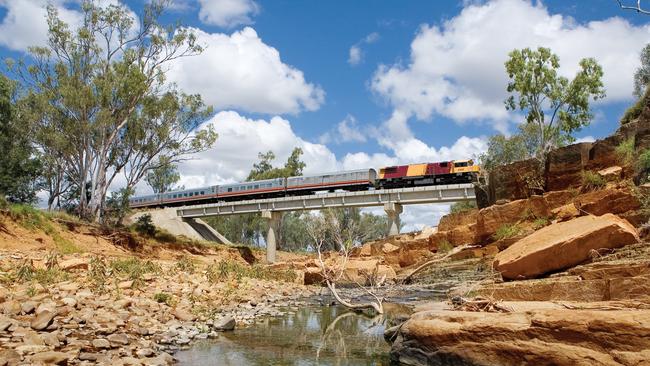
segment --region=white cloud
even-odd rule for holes
[[[358,42],[350,47],[349,52],[348,63],[353,66],[360,64],[362,62],[364,54],[362,48],[363,44],[371,44],[376,42],[380,39],[379,33],[375,32],[369,34],[362,39]]]
[[[596,140],[593,136],[589,135],[590,136],[586,136],[579,138],[576,139],[575,143],[592,142],[593,142]]]
[[[79,0],[0,0],[0,8],[6,9],[6,13],[0,24],[0,44],[10,49],[18,51],[24,51],[33,46],[45,46],[48,40],[47,5],[51,4],[57,9],[59,17],[73,29],[77,28],[82,23],[82,14],[78,8]],[[135,15],[130,9],[116,0],[100,0],[95,3],[102,7],[113,5],[119,5],[127,9],[137,24],[139,24]]]
[[[6,9],[6,13],[4,18],[0,24],[0,44],[13,50],[21,51],[25,51],[32,46],[44,46],[47,42],[47,38],[48,26],[46,21],[47,17],[46,7],[49,1],[45,0],[0,0],[0,7]],[[63,20],[72,25],[79,24],[81,20],[81,16],[79,12],[66,9],[62,0],[58,0],[51,3],[59,9],[59,15]]]
[[[360,63],[362,58],[362,52],[361,48],[357,45],[352,45],[349,50],[349,54],[348,63],[352,65],[356,65]]]
[[[408,116],[413,115],[424,121],[437,114],[450,118],[460,123],[471,120],[486,120],[494,123],[496,129],[503,131],[512,117],[502,105],[506,95],[507,76],[503,67],[508,53],[515,48],[547,46],[560,56],[561,74],[572,78],[577,70],[579,60],[586,57],[595,57],[604,69],[604,81],[608,96],[605,102],[631,98],[633,70],[638,66],[640,48],[650,40],[650,25],[635,26],[618,17],[580,24],[570,17],[552,14],[539,2],[534,5],[524,0],[496,0],[484,4],[472,2],[457,16],[439,25],[422,25],[412,43],[410,59],[407,65],[399,64],[378,67],[371,84],[372,90],[382,96],[396,109]]]
[[[253,22],[251,17],[257,15],[260,10],[259,4],[252,0],[198,0],[200,5],[199,18],[203,23],[219,26],[225,28],[231,28],[240,25],[252,24]]]
[[[167,74],[169,81],[177,83],[184,92],[201,94],[206,102],[220,109],[234,108],[249,112],[274,114],[297,113],[303,110],[313,111],[319,108],[324,101],[324,92],[320,87],[306,81],[302,71],[282,62],[278,50],[264,43],[253,28],[247,27],[230,35],[218,33],[211,34],[198,29],[193,29],[197,37],[197,41],[207,47],[200,55],[175,60]]]
[[[339,122],[334,130],[324,133],[319,139],[319,143],[326,144],[332,142],[336,143],[359,142],[366,142],[367,140],[366,133],[362,131],[362,127],[359,126],[355,117],[351,115],[347,115],[343,120]]]

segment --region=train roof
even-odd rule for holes
[[[352,173],[356,173],[374,171],[374,168],[368,168],[366,169],[347,170],[343,171],[329,172],[316,174],[306,175],[296,176],[292,176],[286,179],[297,178],[306,178],[322,176],[331,175],[338,175]]]

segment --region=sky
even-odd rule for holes
[[[486,150],[488,137],[496,133],[510,134],[522,120],[521,114],[504,110],[507,78],[504,67],[508,52],[516,48],[546,46],[560,57],[562,76],[573,77],[580,59],[593,56],[603,68],[607,97],[593,104],[594,121],[575,136],[581,141],[591,141],[613,133],[624,110],[633,102],[633,72],[639,65],[639,52],[650,40],[650,16],[620,9],[616,0],[555,0],[539,1],[517,0],[439,0],[324,0],[174,0],[163,21],[179,22],[192,29],[206,48],[201,55],[180,59],[169,65],[168,80],[187,93],[200,93],[207,104],[214,106],[215,114],[205,123],[213,125],[220,136],[213,148],[180,164],[181,184],[190,187],[242,181],[261,152],[273,150],[280,166],[296,145],[304,150],[305,174],[322,172],[474,157]],[[0,57],[24,57],[28,46],[44,44],[46,39],[45,0],[0,0]],[[407,206],[402,217],[407,231],[433,225],[450,209],[448,205]],[[50,0],[69,24],[79,22],[79,0]],[[140,14],[144,0],[97,0],[102,3],[120,4]],[[149,193],[145,184],[138,186],[138,194]]]

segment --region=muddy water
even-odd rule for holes
[[[259,320],[254,326],[227,333],[221,333],[218,339],[195,344],[191,349],[177,353],[175,357],[179,360],[181,365],[212,365],[229,366],[252,365],[285,365],[306,366],[315,365],[384,366],[390,364],[388,356],[389,346],[383,338],[384,329],[388,326],[391,317],[402,316],[409,311],[407,307],[387,304],[387,315],[373,317],[352,312],[339,306],[323,307],[316,306],[290,310],[282,317]]]

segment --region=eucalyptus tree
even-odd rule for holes
[[[169,158],[165,156],[160,156],[155,167],[149,170],[145,178],[148,185],[152,188],[153,192],[157,194],[166,192],[172,189],[176,183],[180,180],[180,175],[175,165],[171,163]]]
[[[504,65],[510,80],[507,86],[507,90],[510,95],[505,101],[506,109],[514,111],[518,110],[524,113],[526,118],[525,122],[536,126],[538,137],[537,156],[541,158],[549,150],[555,146],[555,142],[560,141],[573,142],[572,133],[579,130],[590,123],[593,116],[590,110],[589,99],[597,100],[606,97],[602,80],[603,72],[601,66],[592,58],[582,59],[579,63],[579,70],[572,80],[557,74],[560,66],[559,57],[551,52],[549,48],[539,47],[536,51],[528,48],[520,50],[516,49],[509,53],[509,58]]]
[[[67,176],[79,190],[79,215],[99,219],[108,188],[115,174],[131,164],[129,185],[133,186],[147,171],[147,161],[170,148],[179,151],[192,149],[170,147],[179,136],[189,136],[182,122],[165,123],[166,113],[178,117],[188,109],[195,109],[198,97],[180,96],[165,80],[165,72],[175,59],[199,54],[202,50],[191,30],[177,24],[164,25],[159,21],[170,0],[153,0],[145,3],[142,15],[137,18],[126,7],[119,5],[100,6],[96,1],[82,1],[82,22],[75,30],[60,18],[56,9],[52,5],[47,8],[48,46],[30,48],[30,62],[20,61],[9,66],[21,77],[29,91],[29,97],[40,104],[39,113],[35,118],[47,137],[41,142],[62,155]],[[192,134],[194,142],[187,144],[205,147],[214,137],[214,133]],[[129,162],[139,152],[145,157],[133,163]],[[149,144],[162,144],[169,142],[162,150]],[[175,128],[184,132],[176,133],[165,130]],[[151,139],[144,141],[136,141],[138,136]],[[88,188],[90,199],[86,199]]]

